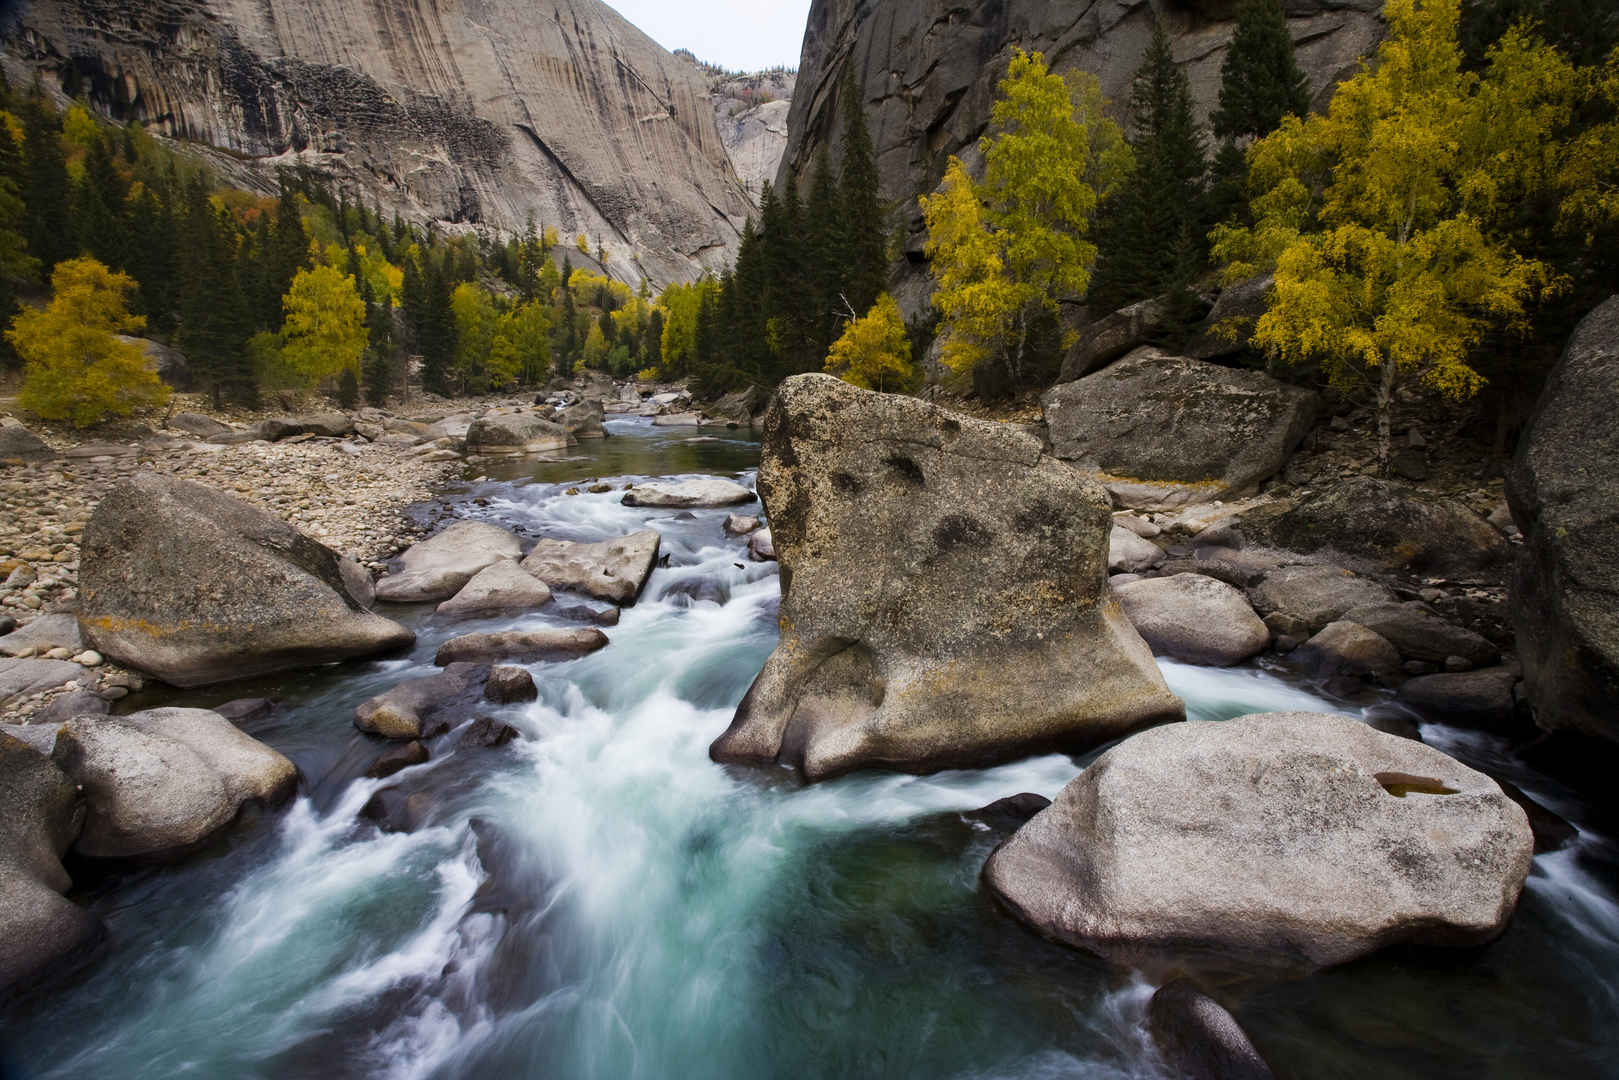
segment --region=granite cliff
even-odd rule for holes
[[[1235,27],[1237,0],[999,0],[969,6],[948,0],[814,0],[808,20],[797,89],[789,118],[789,139],[777,182],[784,182],[792,171],[807,177],[819,152],[839,153],[841,130],[838,96],[845,70],[853,70],[876,145],[883,197],[893,208],[909,265],[920,268],[925,232],[915,198],[936,188],[951,154],[974,162],[978,138],[985,133],[996,86],[1014,46],[1043,52],[1056,71],[1086,70],[1096,74],[1121,118],[1131,79],[1148,46],[1155,14],[1166,23],[1176,58],[1187,68],[1199,117],[1206,117],[1217,101],[1221,63]],[[1300,62],[1319,103],[1382,38],[1381,0],[1289,0],[1286,6]],[[907,310],[923,308],[930,287],[925,274],[915,269],[898,274],[897,289]]]
[[[308,161],[369,200],[411,218],[519,230],[530,219],[604,243],[615,276],[659,284],[720,267],[730,260],[750,205],[715,127],[707,80],[598,0],[555,0],[539,6],[516,0],[28,0],[16,6],[5,34],[3,64],[14,85],[27,85],[37,72],[48,85],[76,88],[115,120],[138,120],[157,133],[214,149],[235,180],[267,182],[278,165]]]

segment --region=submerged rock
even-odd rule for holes
[[[297,783],[297,770],[285,756],[243,733],[218,713],[200,709],[162,708],[120,717],[84,717],[68,722],[59,730],[52,759],[87,792],[88,816],[74,849],[82,855],[98,858],[170,859],[191,852],[229,826],[247,803],[274,804],[291,794]]]
[[[383,601],[400,603],[445,600],[454,596],[479,572],[503,560],[521,557],[521,543],[516,535],[508,530],[485,522],[459,520],[429,539],[411,546],[400,558],[399,570],[380,579],[376,585],[376,597]]]
[[[1115,590],[1126,615],[1156,654],[1194,664],[1229,667],[1261,652],[1270,643],[1270,633],[1239,590],[1219,580],[1199,574],[1185,573],[1170,577],[1139,580],[1120,585]]]
[[[425,763],[431,758],[427,748],[420,740],[414,740],[402,745],[395,746],[385,751],[375,759],[365,772],[366,778],[381,779],[392,776],[408,768]]]
[[[1177,964],[1199,957],[1223,964],[1302,971],[1339,964],[1395,943],[1462,945],[1488,941],[1500,932],[1513,912],[1530,866],[1533,841],[1526,815],[1490,778],[1421,743],[1386,735],[1346,716],[1275,712],[1224,722],[1174,725],[1135,735],[1103,755],[1063,791],[1053,804],[992,855],[983,872],[986,883],[1016,916],[1046,935],[1127,965]]]
[[[484,664],[505,661],[524,663],[546,660],[570,659],[593,652],[609,644],[609,639],[600,630],[592,628],[564,629],[547,629],[474,634],[453,638],[443,644],[436,654],[435,663],[442,666],[465,662],[472,662]]]
[[[656,563],[662,536],[655,530],[648,529],[621,538],[592,543],[542,539],[522,562],[523,571],[553,587],[569,589],[626,606],[635,602]]]
[[[1105,574],[1111,515],[1102,489],[1042,452],[1036,439],[998,424],[960,417],[915,399],[861,391],[826,375],[802,375],[784,382],[766,415],[760,482],[781,567],[780,641],[711,754],[718,761],[792,764],[813,780],[871,765],[918,771],[1007,759],[1052,747],[1085,747],[1183,714],[1182,704],[1168,691],[1147,648],[1107,593]]]
[[[526,571],[515,559],[503,559],[480,571],[450,599],[440,604],[436,610],[438,614],[467,618],[505,614],[517,614],[538,609],[551,601],[551,592],[545,583]]]
[[[656,481],[633,486],[624,494],[623,503],[630,506],[683,509],[720,508],[752,502],[756,497],[753,492],[730,480],[712,476],[681,480]]]
[[[1184,980],[1176,980],[1155,991],[1148,1005],[1148,1023],[1155,1042],[1165,1060],[1183,1080],[1272,1080],[1274,1075],[1236,1020],[1226,1009]]]
[[[199,686],[392,650],[412,644],[415,634],[396,623],[365,610],[347,587],[338,554],[272,515],[206,486],[142,471],[119,484],[97,507],[82,535],[79,622],[86,638],[101,654],[183,687]]]

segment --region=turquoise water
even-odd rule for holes
[[[720,529],[723,511],[682,514],[623,507],[614,495],[565,494],[582,480],[752,469],[758,448],[743,438],[613,421],[615,437],[559,461],[474,462],[447,508],[544,535],[597,540],[650,525],[662,531],[670,558],[597,655],[534,668],[539,702],[484,709],[524,735],[502,750],[456,750],[459,729],[432,743],[433,761],[385,782],[358,778],[380,747],[351,728],[353,706],[399,679],[426,672],[439,641],[470,628],[557,622],[544,613],[505,623],[441,624],[424,608],[402,612],[421,635],[411,656],[169,698],[203,705],[273,689],[285,705],[251,731],[298,761],[305,786],[289,809],[247,822],[211,854],[183,865],[104,879],[82,896],[108,923],[109,944],[78,976],[0,1015],[8,1063],[23,1077],[535,1077],[558,1078],[767,1077],[1144,1078],[1166,1076],[1142,1029],[1149,983],[1031,936],[983,899],[977,872],[1007,828],[965,813],[1019,791],[1055,795],[1084,763],[1061,755],[925,778],[867,773],[804,789],[788,773],[714,766],[706,754],[774,643],[778,577]],[[1501,942],[1460,953],[1393,952],[1297,983],[1233,992],[1229,1003],[1282,1074],[1304,1077],[1597,1076],[1619,1073],[1614,1043],[1619,937],[1609,846],[1588,834],[1575,849],[1539,859],[1518,918]],[[1169,681],[1199,718],[1334,705],[1264,673],[1164,665]],[[390,783],[430,796],[429,824],[412,834],[383,833],[359,815],[370,795]],[[1501,753],[1485,738],[1432,728],[1429,737],[1466,757]]]

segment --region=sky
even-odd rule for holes
[[[777,66],[798,67],[810,0],[607,0],[610,6],[670,51],[684,47],[702,60],[731,70],[750,71]]]

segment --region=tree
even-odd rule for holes
[[[16,291],[18,285],[36,280],[40,264],[28,251],[24,230],[26,226],[26,209],[18,193],[17,183],[13,178],[21,169],[18,149],[7,126],[0,123],[0,324],[9,325],[17,310]],[[18,359],[8,343],[0,342],[0,358],[8,367]]]
[[[170,389],[146,367],[143,352],[136,344],[119,341],[115,335],[136,332],[144,327],[144,318],[129,313],[126,302],[137,286],[133,279],[87,257],[60,262],[52,273],[53,300],[44,309],[26,309],[15,318],[6,336],[25,361],[24,382],[18,399],[22,406],[49,420],[66,420],[83,429],[111,415],[128,416],[136,406],[158,406],[168,399]]]
[[[844,138],[841,182],[842,224],[847,301],[857,311],[869,310],[882,292],[888,277],[887,239],[875,150],[866,120],[864,104],[852,62],[846,70],[840,95],[844,112]]]
[[[1480,76],[1464,72],[1456,35],[1460,0],[1389,0],[1384,11],[1391,29],[1375,61],[1339,88],[1326,116],[1292,117],[1249,149],[1254,226],[1218,228],[1214,242],[1228,280],[1241,280],[1269,264],[1276,280],[1268,311],[1256,322],[1254,344],[1284,362],[1318,361],[1334,385],[1349,391],[1369,386],[1376,401],[1379,465],[1387,470],[1392,406],[1403,375],[1454,399],[1466,399],[1479,391],[1484,379],[1469,363],[1469,351],[1493,325],[1522,325],[1526,303],[1556,281],[1549,265],[1521,254],[1491,222],[1501,220],[1501,199],[1516,190],[1524,163],[1544,160],[1556,134],[1541,110],[1527,107],[1568,93],[1541,80],[1537,64],[1502,63]],[[1516,102],[1516,115],[1500,114],[1502,99]]]
[[[492,381],[497,385],[505,385],[518,380],[531,385],[543,381],[549,374],[551,366],[551,318],[549,310],[537,300],[520,304],[499,317],[488,361]]]
[[[455,380],[460,389],[487,389],[492,381],[487,366],[495,337],[497,314],[490,294],[475,284],[463,282],[454,289],[451,299],[451,308],[455,319],[456,341],[454,353]]]
[[[1208,226],[1204,180],[1206,169],[1203,142],[1194,119],[1188,77],[1175,62],[1162,23],[1155,23],[1151,45],[1134,79],[1130,104],[1131,135],[1134,169],[1129,181],[1102,205],[1098,223],[1099,261],[1088,295],[1092,316],[1099,316],[1126,305],[1165,294],[1182,315],[1176,322],[1189,322],[1196,317],[1189,294],[1192,279],[1204,268]]]
[[[1237,25],[1222,65],[1218,106],[1211,118],[1214,135],[1226,140],[1247,140],[1261,138],[1275,130],[1286,115],[1305,116],[1309,107],[1308,80],[1296,63],[1293,43],[1281,0],[1244,0],[1238,12]]]
[[[985,181],[976,185],[959,158],[951,158],[939,192],[920,201],[929,231],[927,247],[939,285],[933,300],[942,316],[943,360],[953,370],[967,374],[988,361],[1000,366],[1012,386],[1025,384],[1030,331],[1040,311],[1055,312],[1060,300],[1080,297],[1087,289],[1097,250],[1087,236],[1099,197],[1111,192],[1129,165],[1129,151],[1117,126],[1103,116],[1100,86],[1092,75],[1077,73],[1071,84],[1048,72],[1042,55],[1015,51],[992,113],[992,134],[980,141],[985,160]]]
[[[911,364],[911,343],[905,323],[896,301],[887,293],[883,293],[866,316],[851,321],[840,338],[832,345],[825,366],[825,370],[860,388],[881,391],[903,389],[913,381],[915,372]]]
[[[253,319],[239,282],[234,232],[227,217],[218,213],[210,201],[203,181],[199,176],[188,189],[183,229],[188,259],[182,279],[180,303],[180,339],[195,370],[218,406],[225,398],[251,404],[256,397],[257,383],[245,345],[252,332]]]
[[[22,196],[28,210],[28,249],[47,273],[59,262],[73,255],[74,234],[68,200],[70,189],[58,118],[43,98],[36,95],[30,98],[23,109],[25,167]]]
[[[359,295],[353,278],[330,266],[321,265],[297,272],[284,300],[285,319],[282,331],[284,342],[282,357],[287,369],[311,387],[324,379],[337,376],[346,369],[357,369],[367,343],[364,303]]]

